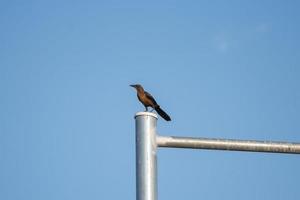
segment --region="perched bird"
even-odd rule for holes
[[[134,85],[130,85],[130,86],[135,88],[137,92],[137,96],[140,102],[145,106],[146,110],[147,111],[148,111],[148,107],[152,107],[159,115],[167,121],[171,121],[171,119],[167,113],[163,111],[152,96],[152,95],[145,91],[141,85],[140,84],[136,84]]]

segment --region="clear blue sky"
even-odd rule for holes
[[[135,199],[135,169],[134,114],[144,109],[138,101],[134,90],[127,85],[140,82],[172,117],[172,122],[168,123],[159,118],[158,129],[161,135],[290,141],[300,142],[300,15],[299,11],[300,5],[297,1],[154,1],[150,3],[137,1],[19,1],[2,0],[0,4],[0,161],[0,200],[48,200],[125,199]],[[210,200],[254,199],[277,200],[300,200],[299,182],[300,178],[300,155],[269,154],[171,149],[161,149],[158,153],[159,200],[205,199]]]

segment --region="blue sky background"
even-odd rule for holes
[[[158,121],[158,131],[163,135],[290,141],[300,142],[300,67],[300,22],[299,3],[295,1],[157,1],[150,2],[130,1],[10,1],[3,0],[0,4],[0,173],[0,200],[48,200],[125,199],[135,199],[135,169],[134,114],[144,109],[138,101],[134,90],[127,85],[140,82],[172,117],[172,122]],[[295,200],[300,199],[299,181],[300,177],[300,157],[296,155],[268,154],[174,149],[159,149],[158,157],[159,200],[199,199],[214,200],[250,199]]]

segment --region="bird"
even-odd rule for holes
[[[144,90],[142,86],[139,84],[138,84],[129,85],[134,88],[135,88],[137,92],[137,96],[140,102],[145,106],[146,112],[148,111],[148,107],[152,107],[153,108],[151,111],[155,110],[161,117],[167,121],[171,121],[171,119],[169,115],[164,111],[162,110],[155,100],[151,94]]]

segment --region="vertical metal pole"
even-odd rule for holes
[[[135,114],[136,130],[136,200],[157,200],[157,164],[156,151],[157,147],[156,140],[156,133],[157,115],[153,113],[147,112],[140,112]]]

